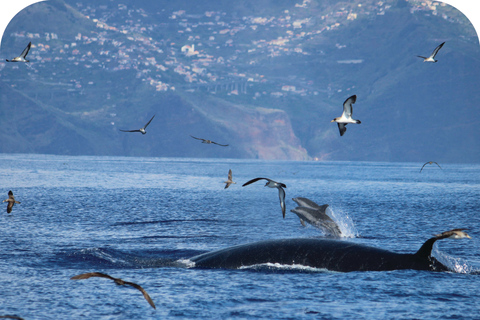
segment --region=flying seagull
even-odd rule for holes
[[[149,304],[155,309],[156,309],[155,305],[153,301],[145,290],[139,285],[131,282],[125,281],[119,278],[115,278],[107,274],[102,273],[98,272],[93,272],[89,273],[86,273],[75,276],[70,279],[73,280],[80,280],[87,279],[91,277],[100,277],[110,279],[114,281],[117,285],[129,285],[137,289],[142,292],[143,295]]]
[[[465,232],[462,230],[468,230],[464,228],[460,228],[458,229],[453,229],[449,231],[446,231],[440,234],[436,234],[435,237],[438,239],[443,239],[447,238],[456,239],[468,238],[471,239],[471,236],[470,236]]]
[[[154,115],[148,122],[144,127],[136,130],[121,130],[120,128],[120,131],[125,132],[141,132],[142,134],[146,134],[146,130],[145,130],[150,123],[153,119],[156,116]]]
[[[434,49],[432,53],[429,57],[418,56],[416,56],[424,59],[423,62],[434,62],[434,63],[438,61],[439,60],[435,60],[435,57],[438,52],[442,47],[445,43],[446,42],[443,42]]]
[[[226,182],[225,189],[227,189],[231,184],[235,184],[237,183],[232,180],[232,170],[230,169],[229,168],[228,177],[227,181],[224,181],[225,184]]]
[[[20,56],[14,58],[10,60],[6,59],[7,62],[29,62],[29,60],[26,60],[26,57],[29,51],[31,46],[31,42],[29,42],[29,44],[27,46],[20,55]]]
[[[202,143],[211,144],[215,144],[220,146],[224,146],[224,147],[228,146],[228,144],[226,145],[220,144],[210,140],[209,140],[195,137],[191,135],[189,135],[193,138],[198,140],[202,140]]]
[[[4,202],[8,202],[7,207],[7,213],[11,213],[12,209],[15,203],[16,204],[20,204],[21,202],[15,200],[14,196],[12,191],[10,190],[8,193],[9,198],[2,201]]]
[[[440,165],[436,162],[432,161],[428,161],[430,162],[426,162],[425,165],[424,163],[420,171],[420,173],[427,164],[431,165],[434,164],[435,164],[441,169],[442,169]]]
[[[285,213],[286,209],[285,202],[285,192],[283,188],[286,188],[286,185],[282,183],[278,182],[272,180],[267,178],[263,178],[259,177],[251,180],[243,184],[242,187],[246,186],[250,184],[263,179],[263,180],[267,180],[267,183],[264,185],[269,187],[270,188],[277,188],[279,192],[279,196],[281,208],[282,210],[283,218],[285,218]]]
[[[356,101],[356,95],[354,95],[345,100],[345,101],[343,105],[343,112],[341,117],[334,118],[331,122],[337,122],[341,137],[346,131],[346,125],[350,123],[354,123],[359,124],[362,122],[359,120],[352,119],[352,106]]]

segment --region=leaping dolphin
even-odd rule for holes
[[[326,211],[329,205],[327,204],[320,206],[314,202],[306,198],[297,198],[291,199],[296,202],[299,206],[294,209],[289,210],[296,214],[300,219],[301,224],[305,226],[304,220],[305,221],[314,226],[320,229],[327,235],[335,236],[336,237],[340,237],[342,233],[336,222],[327,215]]]
[[[269,240],[236,246],[198,255],[190,258],[196,268],[213,268],[236,269],[243,267],[254,266],[269,263],[276,263],[284,265],[298,265],[341,272],[362,271],[386,271],[407,269],[437,271],[453,271],[433,257],[431,253],[434,243],[438,240],[447,238],[451,236],[451,232],[445,232],[427,240],[416,253],[411,254],[397,253],[383,249],[345,241],[329,239],[310,238]]]

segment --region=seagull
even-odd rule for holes
[[[468,238],[471,239],[471,236],[470,236],[465,232],[462,230],[468,230],[464,228],[462,229],[458,228],[460,229],[453,229],[449,231],[444,232],[440,234],[436,234],[435,237],[438,239],[443,239],[447,238],[456,239]]]
[[[14,58],[10,60],[6,59],[7,62],[29,62],[29,60],[26,60],[26,56],[28,53],[31,47],[31,42],[29,42],[29,44],[27,46],[20,55],[20,56]]]
[[[439,60],[435,60],[435,57],[438,52],[442,47],[445,43],[444,41],[443,43],[442,43],[436,47],[432,53],[428,58],[426,57],[420,56],[416,56],[424,59],[423,62],[434,62],[434,63],[438,61]]]
[[[225,189],[227,189],[231,184],[235,184],[237,183],[232,180],[232,170],[230,169],[229,168],[228,177],[227,181],[224,181],[225,184],[226,182]]]
[[[259,177],[251,180],[243,184],[242,187],[246,186],[259,180],[267,180],[267,183],[264,185],[269,187],[270,188],[277,188],[279,192],[279,196],[281,208],[282,210],[283,218],[285,218],[285,213],[286,209],[285,204],[285,192],[283,188],[286,188],[286,185],[282,183],[278,182],[272,180],[267,178],[263,178]]]
[[[427,164],[431,165],[434,164],[435,164],[441,169],[442,169],[440,165],[436,162],[432,161],[428,161],[430,162],[426,162],[422,167],[420,171],[420,173]]]
[[[155,114],[148,122],[144,127],[137,130],[121,130],[120,128],[120,131],[125,132],[141,132],[142,134],[146,134],[146,130],[145,130],[147,126],[148,126],[155,116]]]
[[[129,285],[137,289],[142,292],[143,295],[149,304],[155,309],[156,309],[155,305],[153,301],[145,290],[139,285],[131,282],[125,281],[119,278],[115,278],[107,274],[102,273],[98,272],[92,272],[90,273],[86,273],[75,276],[70,279],[73,280],[78,280],[87,279],[91,277],[100,277],[110,279],[114,281],[117,285]]]
[[[191,135],[189,135],[193,138],[198,140],[202,140],[202,143],[211,144],[215,144],[220,146],[224,146],[224,147],[228,146],[228,144],[226,145],[220,144],[210,140],[209,140],[195,137]]]
[[[12,209],[15,203],[16,204],[20,204],[21,202],[15,200],[14,196],[12,191],[10,190],[8,193],[9,198],[2,201],[4,202],[8,202],[7,207],[7,213],[11,213]]]
[[[359,120],[352,119],[352,106],[356,101],[356,95],[354,95],[345,100],[345,101],[343,105],[343,112],[341,117],[337,117],[330,122],[337,122],[341,137],[346,131],[346,125],[350,123],[354,123],[359,124],[362,122]]]

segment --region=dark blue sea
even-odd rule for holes
[[[16,315],[26,319],[480,319],[480,313],[480,252],[480,164],[453,164],[427,165],[420,174],[421,163],[337,162],[305,162],[238,160],[71,156],[0,154],[0,174],[2,201],[11,189],[20,204],[15,205],[11,214],[6,214],[6,203],[2,203],[0,215],[0,315]],[[290,210],[296,206],[292,197],[306,197],[320,204],[328,204],[345,237],[339,239],[404,253],[415,253],[424,242],[435,234],[455,228],[467,228],[472,239],[445,239],[435,243],[434,256],[456,272],[439,272],[410,270],[342,273],[296,265],[290,266],[274,264],[233,270],[192,268],[188,263],[189,257],[216,249],[268,239],[325,237],[320,230],[310,225],[304,227]],[[152,309],[137,289],[117,285],[106,279],[69,280],[73,275],[94,271],[101,272],[139,284],[149,293],[158,308]],[[262,181],[243,187],[243,183],[255,177],[266,177],[285,183],[287,214],[283,220],[276,189],[265,188]],[[234,185],[223,189],[229,168],[233,170]],[[184,266],[172,266],[171,261],[182,261]]]

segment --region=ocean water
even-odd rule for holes
[[[0,154],[0,179],[4,200],[11,189],[20,204],[15,205],[11,214],[7,214],[5,202],[0,212],[0,315],[17,315],[26,319],[478,319],[480,315],[480,245],[480,166],[469,164],[441,164],[443,169],[427,165],[420,174],[421,163],[331,162],[308,162],[112,157],[79,157],[44,155]],[[306,197],[320,204],[329,204],[333,216],[346,236],[338,241],[350,241],[404,253],[413,253],[434,234],[455,228],[467,228],[473,239],[443,240],[436,243],[433,254],[456,272],[438,272],[407,270],[383,272],[358,272],[342,273],[296,266],[269,265],[262,268],[242,268],[237,270],[199,269],[171,265],[173,261],[186,261],[194,255],[235,245],[270,239],[323,237],[322,232],[312,226],[302,227],[297,216],[289,211],[296,206],[292,197]],[[138,290],[127,286],[117,286],[110,280],[98,278],[74,281],[70,277],[94,270],[140,284],[151,296],[157,308],[151,308]],[[242,188],[243,183],[255,177],[266,177],[285,183],[287,214],[283,220],[276,189],[265,188],[262,181]],[[223,182],[230,168],[237,183],[224,190]]]

